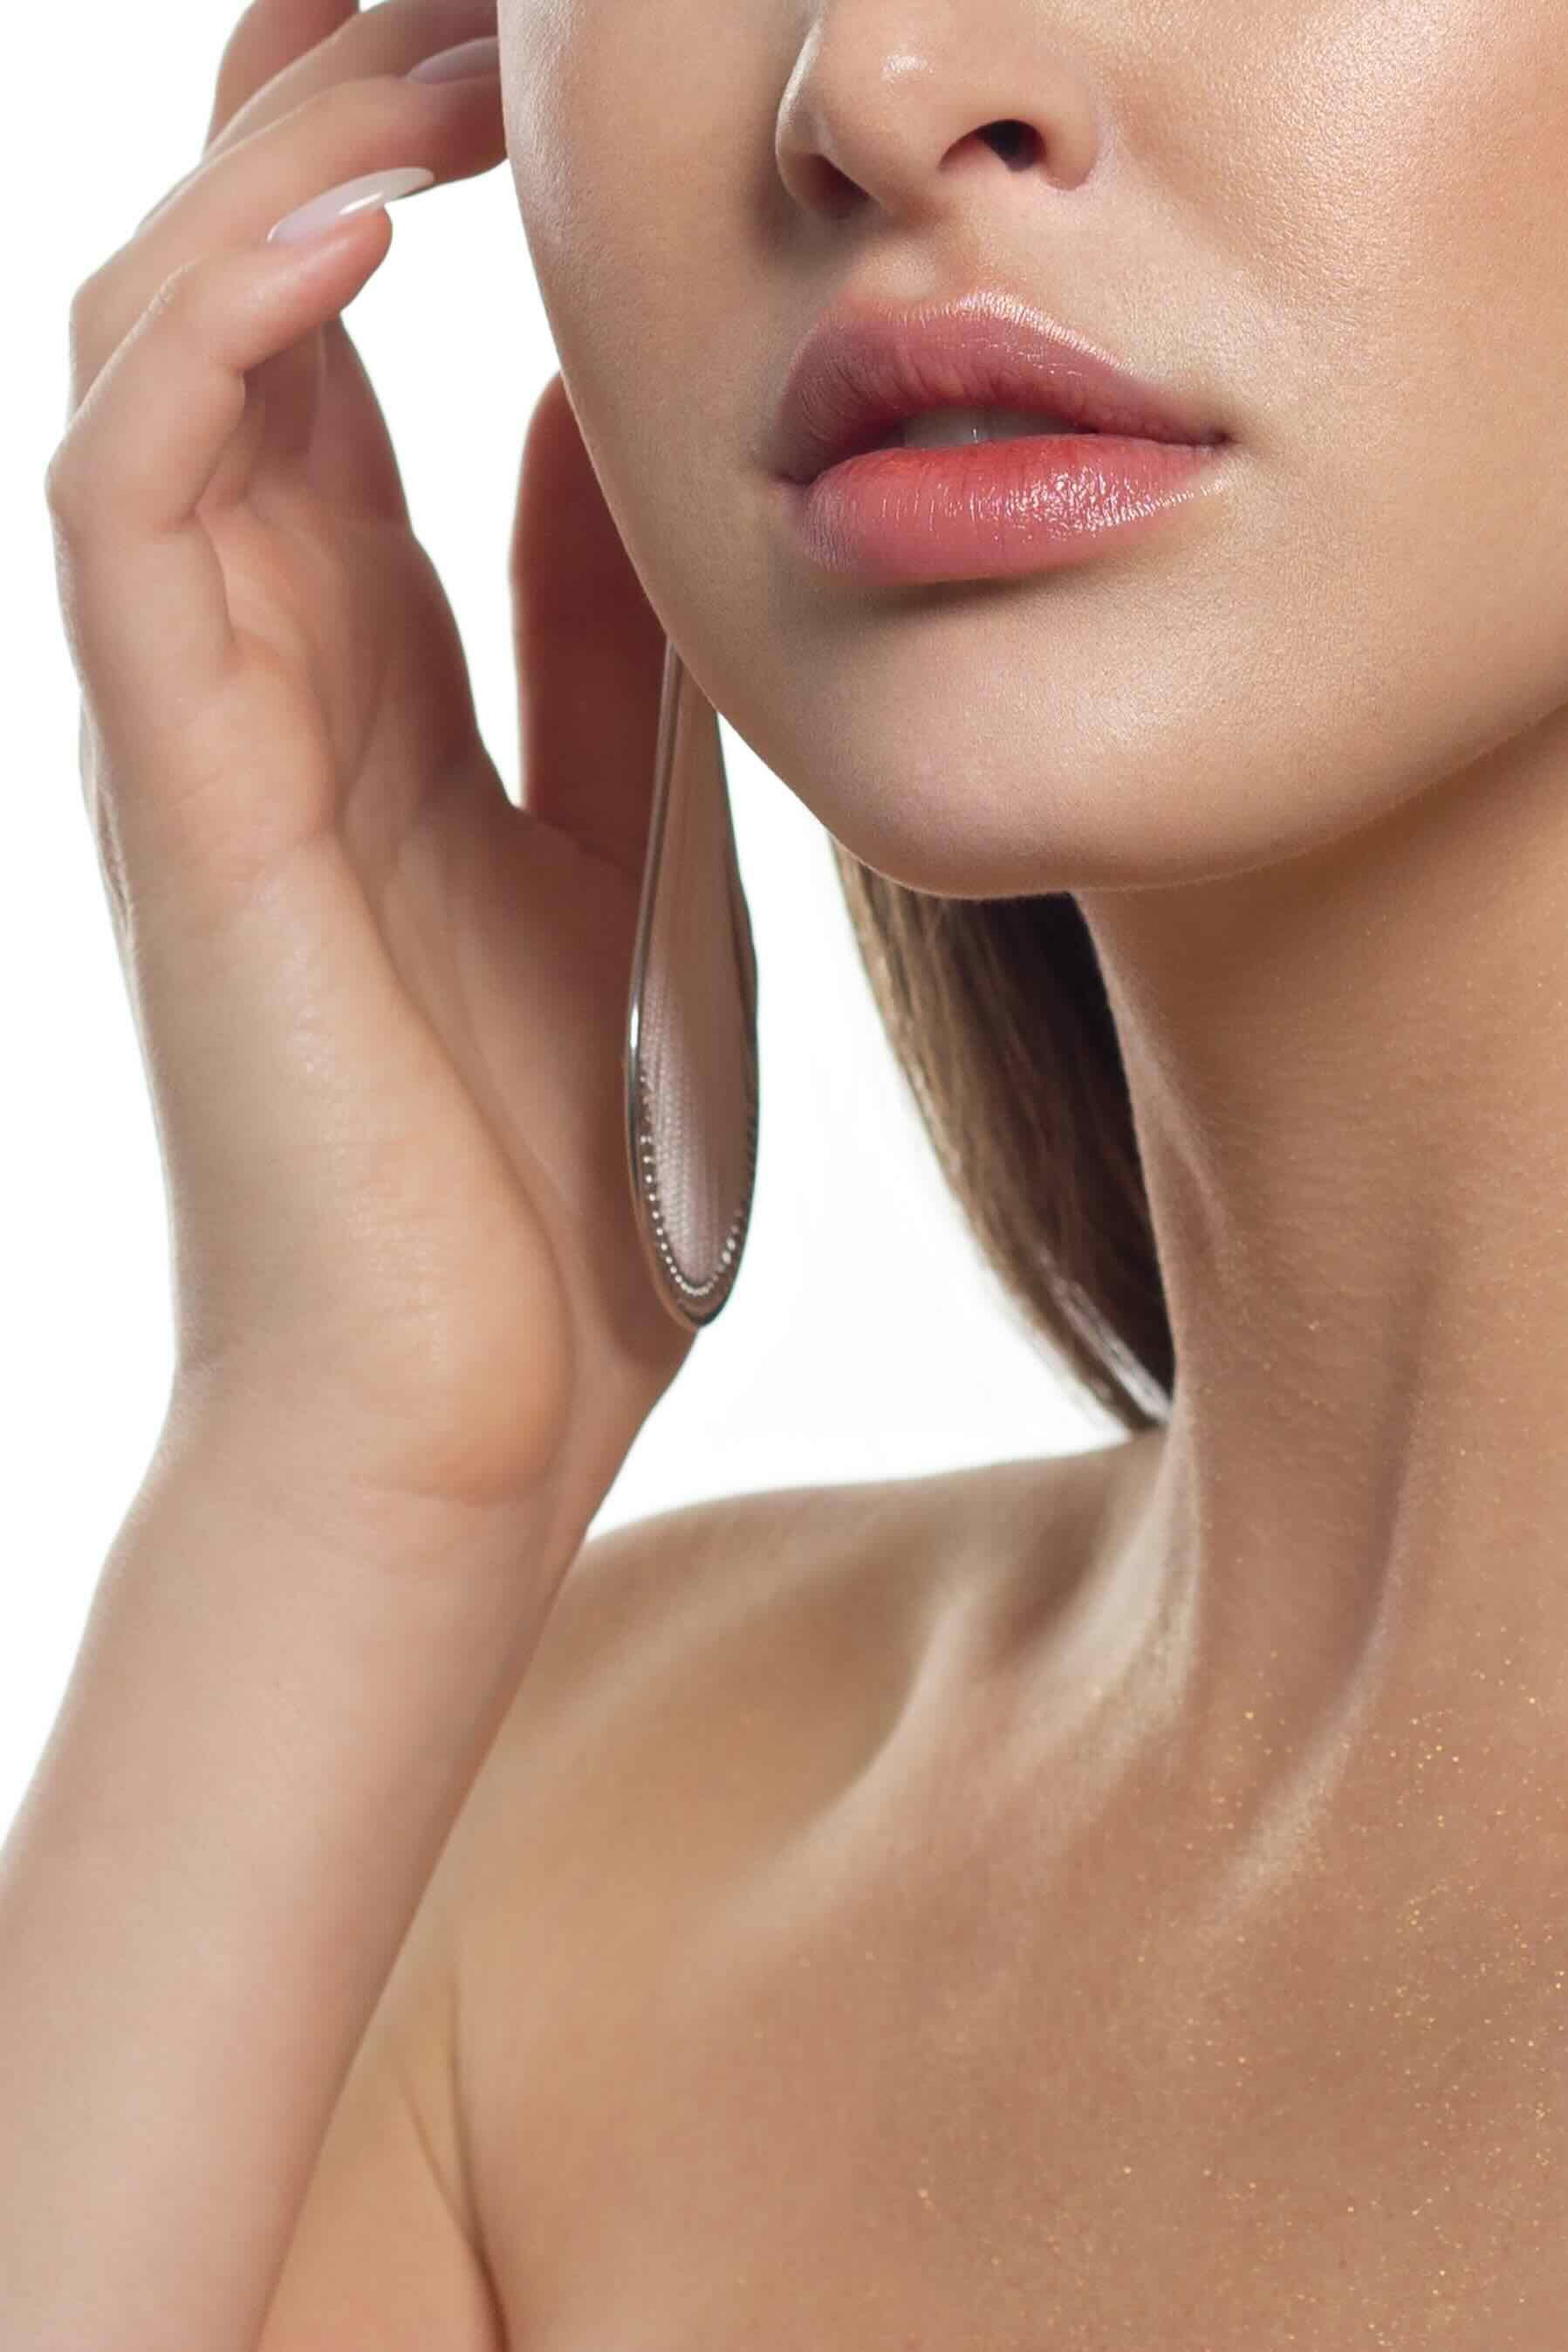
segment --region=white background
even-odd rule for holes
[[[5,1331],[0,1542],[0,1832],[16,1811],[62,1697],[97,1576],[155,1444],[171,1375],[171,1320],[165,1203],[149,1097],[77,774],[78,688],[59,619],[42,472],[66,425],[68,307],[73,290],[200,154],[220,51],[237,9],[183,0],[75,0],[75,5],[14,12],[8,22],[4,434],[0,437],[0,570],[5,589],[5,855],[0,862],[0,978],[6,1104],[0,1192]],[[722,735],[758,960],[762,1100],[759,1171],[751,1234],[736,1292],[641,1433],[595,1528],[702,1497],[759,1488],[904,1475],[1106,1443],[1120,1428],[1082,1407],[986,1266],[947,1193],[879,1026],[821,827],[725,724]],[[512,493],[525,421],[555,362],[507,167],[392,205],[393,248],[347,314],[392,426],[416,524],[445,582],[467,644],[485,735],[517,799],[517,712],[504,571]]]

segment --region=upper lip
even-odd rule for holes
[[[905,311],[855,307],[828,315],[809,332],[789,367],[768,454],[773,471],[797,484],[809,481],[828,466],[873,447],[906,418],[938,408],[983,406],[1051,414],[1090,430],[1197,446],[1223,442],[1228,434],[1194,413],[1186,401],[1141,382],[1103,353],[1014,297],[979,293]]]

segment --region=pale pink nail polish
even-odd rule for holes
[[[267,242],[291,243],[304,241],[329,229],[353,214],[421,191],[434,184],[435,174],[426,167],[397,167],[366,174],[324,192],[279,219],[267,233]]]

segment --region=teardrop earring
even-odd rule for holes
[[[625,1052],[628,1167],[638,1227],[654,1285],[673,1317],[694,1330],[716,1319],[733,1288],[749,1225],[758,1137],[757,972],[749,911],[740,877],[717,716],[666,637],[653,801],[629,997]]]

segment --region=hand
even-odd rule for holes
[[[626,1174],[622,1040],[646,834],[664,639],[602,499],[559,375],[545,388],[525,436],[510,579],[524,716],[524,810],[514,807],[481,740],[454,614],[412,526],[382,414],[338,313],[390,250],[389,215],[371,209],[309,247],[266,242],[272,223],[318,193],[370,172],[418,163],[442,182],[491,168],[506,152],[498,79],[423,84],[402,79],[423,54],[493,30],[494,6],[450,0],[254,0],[227,45],[204,156],[78,291],[72,306],[72,415],[47,473],[64,617],[82,691],[81,772],[152,1092],[170,1201],[176,1300],[176,1400],[241,1400],[343,1480],[472,1504],[553,1493],[586,1524],[692,1342],[657,1300],[635,1231]]]

